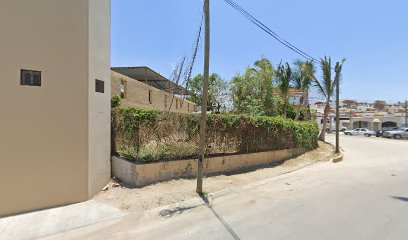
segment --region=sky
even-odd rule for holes
[[[281,1],[261,0],[234,0],[241,6],[278,34],[310,55],[319,59],[325,56],[331,57],[334,63],[344,58],[347,60],[343,68],[343,79],[341,89],[341,99],[351,99],[362,101],[384,100],[395,102],[408,99],[408,74],[404,71],[408,70],[408,0],[345,0],[341,1],[313,0],[308,1],[300,0]],[[184,56],[191,57],[201,17],[203,0],[112,0],[112,66],[148,66],[166,77],[170,77],[176,65]],[[244,72],[246,68],[262,57],[267,57],[276,66],[280,61],[292,63],[301,57],[282,45],[251,23],[222,0],[211,0],[211,53],[210,72],[219,74],[228,82],[235,74]],[[193,75],[203,73],[203,43],[202,43]],[[314,93],[314,100],[323,98]],[[319,72],[317,78],[322,78]]]

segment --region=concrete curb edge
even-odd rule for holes
[[[335,153],[331,158],[330,161],[333,163],[338,163],[343,161],[344,157],[343,151],[342,152],[341,149],[339,153]]]

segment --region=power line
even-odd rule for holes
[[[186,85],[186,89],[188,89],[188,85],[190,81],[191,77],[195,62],[197,57],[201,39],[202,30],[204,18],[204,5],[203,7],[203,11],[201,16],[201,20],[199,26],[199,28],[195,42],[194,48],[193,50],[191,62],[186,70],[185,75],[185,79],[183,83],[184,86],[184,84]]]
[[[181,61],[177,65],[174,70],[170,78],[172,82],[176,83],[178,85],[185,86],[186,91],[184,92],[181,103],[181,107],[184,103],[184,100],[186,100],[186,96],[188,93],[188,89],[191,78],[192,72],[195,64],[199,49],[200,45],[204,18],[204,12],[205,8],[203,2],[203,6],[201,14],[201,18],[196,38],[194,42],[194,46],[192,54],[191,59],[188,59],[184,56]],[[170,105],[167,111],[170,111],[176,94],[174,92],[173,86],[169,86],[167,90],[171,93],[172,97]],[[180,85],[180,80],[183,75],[184,80]]]
[[[293,51],[304,58],[311,61],[316,63],[320,63],[320,61],[308,54],[298,48],[297,47],[278,35],[278,34],[273,31],[268,27],[236,3],[232,0],[224,0],[224,1],[244,16],[254,24],[271,36],[279,42]]]

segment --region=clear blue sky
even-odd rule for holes
[[[316,0],[309,1],[299,0],[286,1],[266,0],[237,0],[235,1],[280,35],[314,57],[331,56],[334,62],[343,58],[347,59],[344,69],[341,99],[373,100],[380,99],[394,101],[408,99],[408,74],[404,71],[408,70],[408,2],[404,0],[348,0],[338,1]],[[202,7],[202,0],[112,0],[112,66],[148,66],[169,78],[178,61],[184,56],[190,56],[200,19]],[[269,58],[276,66],[281,60],[292,62],[299,57],[257,28],[222,0],[211,0],[211,7],[211,42],[211,72],[216,72],[228,81],[238,72],[244,72],[246,67],[262,56]],[[201,73],[203,68],[202,46],[194,73]]]

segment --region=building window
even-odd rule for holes
[[[34,86],[41,86],[41,73],[40,71],[26,70],[22,69],[20,78],[21,77],[20,81],[21,85]]]
[[[150,104],[152,104],[152,90],[149,90],[148,95],[148,99]]]
[[[120,94],[122,99],[126,99],[127,97],[127,81],[123,80],[121,80],[120,87]]]
[[[179,101],[180,100],[176,99],[176,103],[175,106],[176,104],[176,109],[178,109],[179,105]]]
[[[99,93],[104,93],[104,81],[101,80],[97,80],[96,78],[95,83],[95,91]]]

